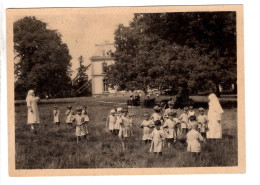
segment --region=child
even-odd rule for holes
[[[154,122],[155,128],[151,134],[150,135],[151,139],[152,138],[151,148],[150,146],[150,152],[154,152],[155,156],[157,154],[162,155],[163,142],[165,138],[164,135],[164,134],[160,127],[161,125],[161,121],[159,120],[157,120]]]
[[[134,136],[133,131],[133,118],[134,114],[128,114],[128,118],[130,126],[130,135],[133,137]]]
[[[77,110],[77,114],[74,116],[74,120],[73,121],[75,122],[76,126],[76,130],[75,134],[77,138],[77,143],[78,143],[80,138],[83,137],[87,138],[86,137],[86,135],[84,125],[85,119],[84,121],[84,116],[82,114],[82,109],[81,107],[77,107],[76,112]]]
[[[82,116],[84,116],[84,125],[83,123],[86,135],[90,134],[89,133],[88,125],[89,123],[89,117],[87,112],[87,108],[88,107],[84,106],[83,105]]]
[[[113,134],[114,132],[114,127],[116,122],[116,118],[115,113],[116,113],[115,109],[111,109],[110,114],[107,118],[106,125],[111,133]]]
[[[119,133],[120,124],[122,123],[122,108],[120,107],[118,107],[116,111],[116,121],[114,127],[114,134],[116,135],[120,134]]]
[[[179,118],[180,122],[181,122],[180,126],[179,130],[180,128],[180,133],[177,133],[178,138],[179,137],[178,139],[185,139],[186,137],[187,129],[187,125],[189,120],[188,115],[188,107],[185,106],[184,109],[184,111]]]
[[[140,126],[142,129],[143,127],[143,134],[142,139],[145,143],[146,144],[151,143],[151,140],[150,135],[152,132],[153,126],[154,128],[154,124],[153,122],[150,118],[150,114],[147,112],[145,112],[144,115],[145,121],[144,119]]]
[[[190,106],[189,109],[188,116],[190,119],[190,116],[195,116],[195,113],[193,109],[193,106]]]
[[[163,121],[162,118],[163,120],[161,113],[160,114],[161,108],[159,106],[155,106],[154,109],[155,112],[153,113],[151,117],[152,121],[154,121],[155,123],[156,120]]]
[[[119,133],[118,135],[121,140],[122,144],[123,151],[124,151],[128,148],[127,143],[128,145],[128,140],[130,136],[130,126],[129,121],[127,117],[128,111],[125,109],[123,109],[122,112],[123,113],[122,116],[122,123],[121,121],[119,129]]]
[[[166,129],[165,131],[166,141],[166,142],[169,148],[170,147],[173,145],[174,141],[176,138],[176,136],[175,129],[174,129],[177,123],[175,118],[174,120],[174,115],[175,117],[177,113],[175,112],[176,113],[169,112],[168,117],[169,115],[169,119],[167,119],[162,127],[162,128]]]
[[[187,151],[190,152],[191,152],[192,156],[194,156],[196,157],[195,160],[200,153],[201,151],[201,146],[199,141],[204,141],[203,137],[201,135],[197,130],[198,129],[198,125],[196,121],[196,117],[195,116],[191,116],[190,118],[190,122],[191,130],[188,132],[187,137],[187,144],[188,142]]]
[[[198,126],[200,133],[204,139],[206,138],[207,122],[207,117],[204,113],[204,109],[202,108],[203,107],[199,108],[199,113],[200,113],[198,117],[197,118]]]
[[[59,110],[57,105],[54,105],[53,115],[54,117],[54,122],[59,128],[60,124],[60,120],[59,118],[60,112],[60,110]]]
[[[169,113],[173,113],[176,111],[173,109],[174,103],[173,101],[170,101],[168,102],[169,108],[164,111],[164,117],[167,117]]]
[[[72,122],[73,118],[72,113],[72,106],[70,105],[68,106],[67,107],[67,111],[65,112],[66,118],[66,122],[70,128],[71,126],[72,128]]]

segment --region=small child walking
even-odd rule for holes
[[[147,112],[144,113],[144,118],[145,118],[141,124],[140,127],[143,128],[143,133],[142,140],[143,140],[145,144],[150,144],[152,139],[151,140],[150,134],[151,134],[154,127],[154,123],[150,118],[150,114]]]
[[[150,135],[150,136],[152,139],[151,147],[150,148],[150,152],[152,152],[156,155],[157,154],[162,155],[163,142],[165,139],[164,133],[162,129],[161,131],[161,122],[160,120],[156,120],[154,123],[155,127],[153,131]]]
[[[191,129],[187,134],[187,145],[188,143],[187,150],[189,152],[191,152],[191,156],[196,158],[194,159],[196,160],[200,154],[201,150],[201,148],[200,141],[204,141],[203,137],[201,135],[198,131],[198,124],[195,116],[191,116],[190,119],[190,125]]]
[[[77,138],[77,144],[81,138],[81,137],[85,137],[86,139],[86,135],[84,125],[85,119],[84,121],[84,116],[82,114],[82,109],[81,107],[77,107],[77,110],[76,108],[77,113],[74,117],[74,121],[76,125],[76,130],[75,134]]]
[[[84,105],[82,111],[82,115],[84,118],[84,125],[83,123],[84,127],[86,136],[87,135],[89,134],[89,126],[88,128],[89,124],[89,118],[87,110],[87,107],[85,106]]]
[[[207,122],[208,118],[207,120],[207,114],[206,116],[204,110],[201,106],[199,109],[199,114],[197,118],[198,126],[198,130],[199,128],[200,133],[205,140],[206,136],[206,132],[208,127],[207,126]]]
[[[110,115],[107,117],[106,126],[106,128],[107,126],[109,130],[113,135],[114,133],[114,128],[116,121],[116,117],[115,113],[116,113],[115,109],[111,109],[110,111]]]
[[[122,148],[124,152],[128,147],[128,142],[130,135],[130,125],[129,121],[127,117],[128,111],[125,109],[123,109],[122,112],[123,113],[122,118],[122,123],[121,121],[119,129],[119,133],[118,135],[121,141],[122,145]]]
[[[183,110],[183,112],[180,116],[179,119],[181,123],[180,125],[179,132],[181,133],[177,133],[178,138],[181,139],[186,139],[187,128],[188,120],[189,122],[188,111],[188,107],[185,106]]]
[[[73,112],[72,114],[73,110],[72,112],[72,107],[73,106],[69,105],[68,104],[67,109],[65,113],[66,117],[66,122],[70,128],[71,126],[72,128],[73,114],[72,116]]]
[[[176,140],[176,136],[175,129],[176,123],[177,125],[176,119],[174,119],[174,116],[178,115],[177,114],[176,112],[172,113],[174,112],[169,112],[168,114],[169,118],[167,119],[162,127],[163,129],[164,127],[165,131],[166,142],[168,146],[168,147],[172,147],[174,143],[174,140]]]
[[[114,134],[117,135],[119,134],[120,125],[122,122],[122,108],[120,107],[119,106],[116,110],[116,121],[114,127]]]
[[[133,137],[134,136],[133,129],[134,124],[133,121],[134,114],[130,114],[129,112],[128,117],[128,118],[130,126],[130,135]]]
[[[60,114],[60,110],[59,110],[57,105],[54,105],[53,115],[54,117],[54,122],[59,128],[60,124],[60,117],[59,119]]]

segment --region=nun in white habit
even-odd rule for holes
[[[210,94],[208,98],[209,98],[209,103],[208,120],[208,125],[207,138],[210,139],[220,139],[222,138],[222,134],[221,117],[223,112],[224,112],[222,108],[218,99],[214,93]]]
[[[29,90],[26,98],[27,105],[28,111],[28,120],[27,124],[31,125],[31,129],[34,129],[34,124],[36,123],[40,123],[39,114],[38,110],[37,103],[38,102],[40,98],[39,97],[35,97],[34,91],[33,90]]]

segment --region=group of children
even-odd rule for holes
[[[143,130],[143,134],[142,139],[145,144],[150,144],[150,152],[154,152],[156,154],[162,155],[162,150],[164,146],[172,147],[176,141],[187,141],[187,151],[194,153],[200,153],[200,141],[204,141],[206,137],[207,125],[207,116],[206,116],[203,108],[199,108],[199,115],[196,117],[195,113],[192,106],[183,108],[183,112],[177,119],[177,111],[173,107],[174,103],[171,101],[168,102],[169,108],[164,110],[161,107],[157,106],[154,107],[154,113],[151,115],[147,112],[144,113],[144,119],[140,125]],[[122,143],[123,150],[127,149],[127,144],[129,137],[133,135],[132,126],[133,128],[133,115],[128,113],[128,109],[117,108],[116,110],[112,109],[109,116],[108,116],[106,124],[110,131],[114,135],[118,135]]]
[[[71,127],[72,127],[74,122],[76,127],[76,131],[75,134],[77,138],[77,144],[82,137],[86,139],[87,139],[87,135],[89,134],[88,126],[89,122],[89,117],[87,111],[87,107],[85,106],[82,107],[84,108],[78,107],[76,109],[76,115],[74,112],[71,105],[67,106],[67,109],[65,113],[66,117],[66,122],[70,128]],[[54,122],[59,128],[60,124],[60,111],[57,105],[54,105],[53,115],[54,117]]]

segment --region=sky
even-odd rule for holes
[[[78,58],[81,54],[85,59],[84,64],[88,65],[90,62],[89,58],[95,53],[95,44],[100,44],[106,41],[113,43],[114,41],[114,32],[118,24],[122,24],[127,26],[133,17],[133,13],[107,14],[109,13],[104,14],[100,13],[92,14],[83,14],[81,13],[72,15],[68,13],[50,14],[46,15],[40,14],[27,14],[26,15],[35,16],[38,19],[48,24],[48,28],[56,30],[62,35],[62,41],[68,45],[69,51],[72,58],[71,62],[73,72],[72,77],[76,76],[76,70],[79,65]],[[14,18],[14,21],[23,18],[25,15],[19,15]],[[88,70],[89,79],[90,77],[90,70]]]

